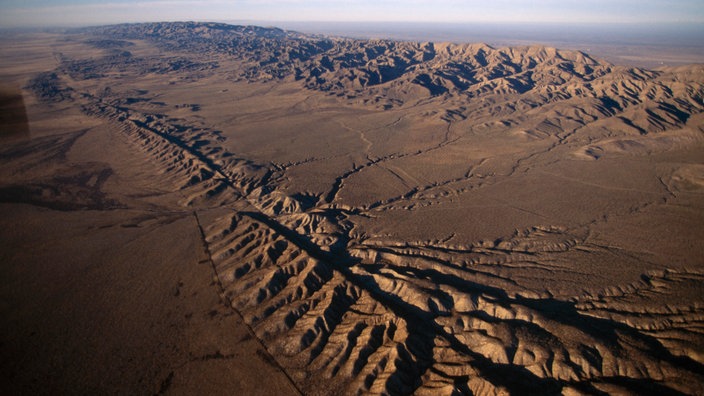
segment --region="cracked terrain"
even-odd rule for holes
[[[701,65],[649,70],[613,65],[580,52],[541,47],[494,48],[483,44],[441,44],[312,37],[276,29],[205,23],[160,23],[111,26],[8,39],[3,58],[2,75],[22,88],[31,136],[7,135],[0,150],[0,208],[3,214],[3,300],[3,371],[15,393],[85,392],[166,393],[217,392],[338,394],[704,394],[704,70]]]

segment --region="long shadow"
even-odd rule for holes
[[[16,87],[6,87],[0,84],[0,138],[29,138],[29,123],[21,90]]]
[[[642,345],[646,351],[657,360],[666,362],[689,371],[694,375],[698,373],[704,373],[704,365],[686,356],[675,356],[668,350],[655,338],[639,331],[623,323],[607,319],[584,315],[578,311],[574,302],[556,300],[552,298],[534,299],[518,296],[514,298],[509,297],[504,290],[452,276],[433,269],[421,269],[405,266],[386,264],[386,267],[398,272],[410,274],[420,279],[428,279],[438,285],[449,285],[469,294],[482,294],[490,296],[495,303],[507,308],[513,305],[521,305],[529,308],[539,313],[548,319],[566,326],[573,327],[596,339],[604,342],[610,347],[618,348],[619,340],[625,337],[630,338],[635,345]],[[498,322],[513,323],[513,327],[530,325],[529,322],[517,320],[503,320],[492,317],[487,314],[476,313],[481,319],[491,322]],[[620,381],[624,387],[637,382],[631,381]],[[638,380],[642,383],[649,380]],[[652,383],[657,384],[653,379]]]
[[[421,377],[434,365],[433,351],[438,337],[444,339],[453,350],[469,358],[471,366],[484,378],[493,384],[505,387],[509,392],[517,394],[558,394],[567,382],[550,378],[541,378],[521,366],[496,363],[471,349],[436,322],[437,313],[426,311],[383,289],[378,283],[374,275],[381,268],[365,265],[366,274],[353,271],[352,267],[361,263],[361,259],[351,256],[346,248],[350,236],[340,232],[339,242],[328,251],[323,250],[307,236],[298,233],[261,212],[252,211],[238,213],[266,225],[313,258],[318,260],[339,273],[351,284],[363,290],[394,314],[408,323],[408,336],[404,344],[416,361],[391,374],[388,380],[389,392],[407,393],[421,386]],[[419,278],[429,279],[438,285],[450,285],[469,293],[490,295],[498,304],[506,306],[513,304],[525,306],[560,324],[571,326],[611,345],[618,345],[620,333],[634,340],[653,356],[676,366],[685,368],[693,373],[704,373],[704,365],[689,358],[672,356],[655,338],[646,335],[624,324],[581,314],[573,303],[549,299],[510,298],[502,289],[452,276],[433,269],[422,269],[387,265],[392,269],[413,274]],[[161,131],[145,122],[131,120],[139,127],[162,137],[172,144],[192,154],[204,164],[222,175],[224,183],[240,194],[241,189],[209,158],[192,145],[177,136]],[[650,382],[644,380],[612,379],[613,382],[637,391]],[[333,200],[345,176],[343,175],[325,198],[326,203]],[[526,322],[508,322],[511,327],[524,326]],[[461,376],[452,379],[461,382],[466,378]],[[334,221],[339,215],[328,214]],[[500,320],[495,318],[485,316],[485,320]],[[663,386],[661,390],[665,392],[671,389]],[[414,380],[407,386],[409,378]]]
[[[400,370],[391,374],[387,384],[400,386],[408,381],[407,375],[412,374],[415,379],[412,389],[388,389],[393,392],[407,393],[419,387],[421,376],[434,364],[433,353],[436,336],[445,339],[452,349],[471,358],[471,365],[486,379],[493,383],[504,387],[514,394],[558,394],[563,386],[562,382],[548,378],[540,378],[522,366],[506,364],[497,364],[480,354],[473,351],[453,335],[449,333],[435,321],[436,314],[424,310],[405,301],[400,297],[385,291],[379,286],[372,274],[358,274],[352,271],[351,267],[361,262],[360,258],[352,257],[345,248],[329,252],[322,250],[307,237],[289,229],[275,220],[261,213],[255,212],[240,212],[240,214],[262,223],[271,228],[312,257],[323,262],[341,274],[353,285],[368,292],[370,296],[383,305],[399,318],[403,318],[408,324],[409,335],[405,342],[408,351],[416,357],[415,367],[406,367],[406,374]]]

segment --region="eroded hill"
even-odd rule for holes
[[[100,27],[71,32],[48,43],[54,64],[22,76],[36,112],[47,111],[67,129],[60,133],[35,118],[32,139],[3,147],[0,198],[6,211],[24,203],[57,211],[108,211],[133,214],[134,221],[100,224],[97,230],[144,228],[159,234],[178,217],[198,231],[223,301],[239,315],[266,348],[266,354],[303,393],[496,394],[704,393],[704,340],[702,336],[704,231],[704,69],[700,66],[657,70],[617,67],[582,53],[541,47],[495,48],[481,44],[461,45],[315,37],[274,29],[205,23],[160,23]],[[187,366],[166,363],[157,390],[176,387]]]

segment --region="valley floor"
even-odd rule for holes
[[[403,394],[604,394],[704,393],[704,102],[704,69],[695,66],[657,71],[612,66],[577,53],[552,49],[434,46],[432,58],[385,82],[365,85],[359,73],[344,85],[333,85],[348,69],[313,66],[298,77],[272,78],[268,66],[218,51],[169,50],[146,36],[81,32],[12,37],[0,47],[2,82],[23,95],[28,131],[0,136],[0,265],[1,365],[3,393],[345,394],[361,392]],[[401,61],[385,48],[370,69]],[[452,59],[471,56],[474,63],[471,80]],[[432,50],[414,47],[424,60]]]

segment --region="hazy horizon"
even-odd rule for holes
[[[704,24],[688,23],[586,23],[472,22],[405,22],[302,21],[290,20],[286,21],[214,18],[206,21],[239,25],[251,25],[280,28],[307,34],[314,34],[361,39],[387,39],[405,41],[469,43],[482,42],[495,47],[533,45],[543,45],[563,49],[580,50],[613,63],[647,67],[672,66],[695,63],[704,63]],[[12,30],[65,29],[87,27],[91,24],[70,26],[8,28]],[[206,22],[186,18],[180,21]],[[155,20],[151,22],[171,22],[166,20]]]
[[[426,42],[444,42],[463,43],[482,42],[496,47],[507,46],[542,45],[565,49],[580,50],[615,63],[647,67],[670,66],[695,63],[704,63],[704,24],[685,24],[605,23],[601,24],[589,23],[527,23],[491,22],[477,23],[387,22],[307,22],[285,21],[222,21],[241,24],[250,23],[262,26],[274,26],[309,34],[319,34],[364,39],[374,38]]]
[[[667,2],[653,0],[643,1],[626,0],[614,1],[598,0],[589,2],[542,0],[528,3],[516,0],[499,0],[492,2],[445,0],[430,2],[414,0],[342,0],[322,1],[278,0],[256,1],[248,0],[232,1],[212,0],[208,1],[196,0],[113,0],[106,2],[91,0],[8,0],[0,4],[0,27],[16,27],[73,26],[154,21],[193,20],[199,21],[219,19],[260,21],[355,22],[499,23],[556,23],[635,24],[652,23],[661,24],[704,23],[704,3],[693,0],[678,0]]]

